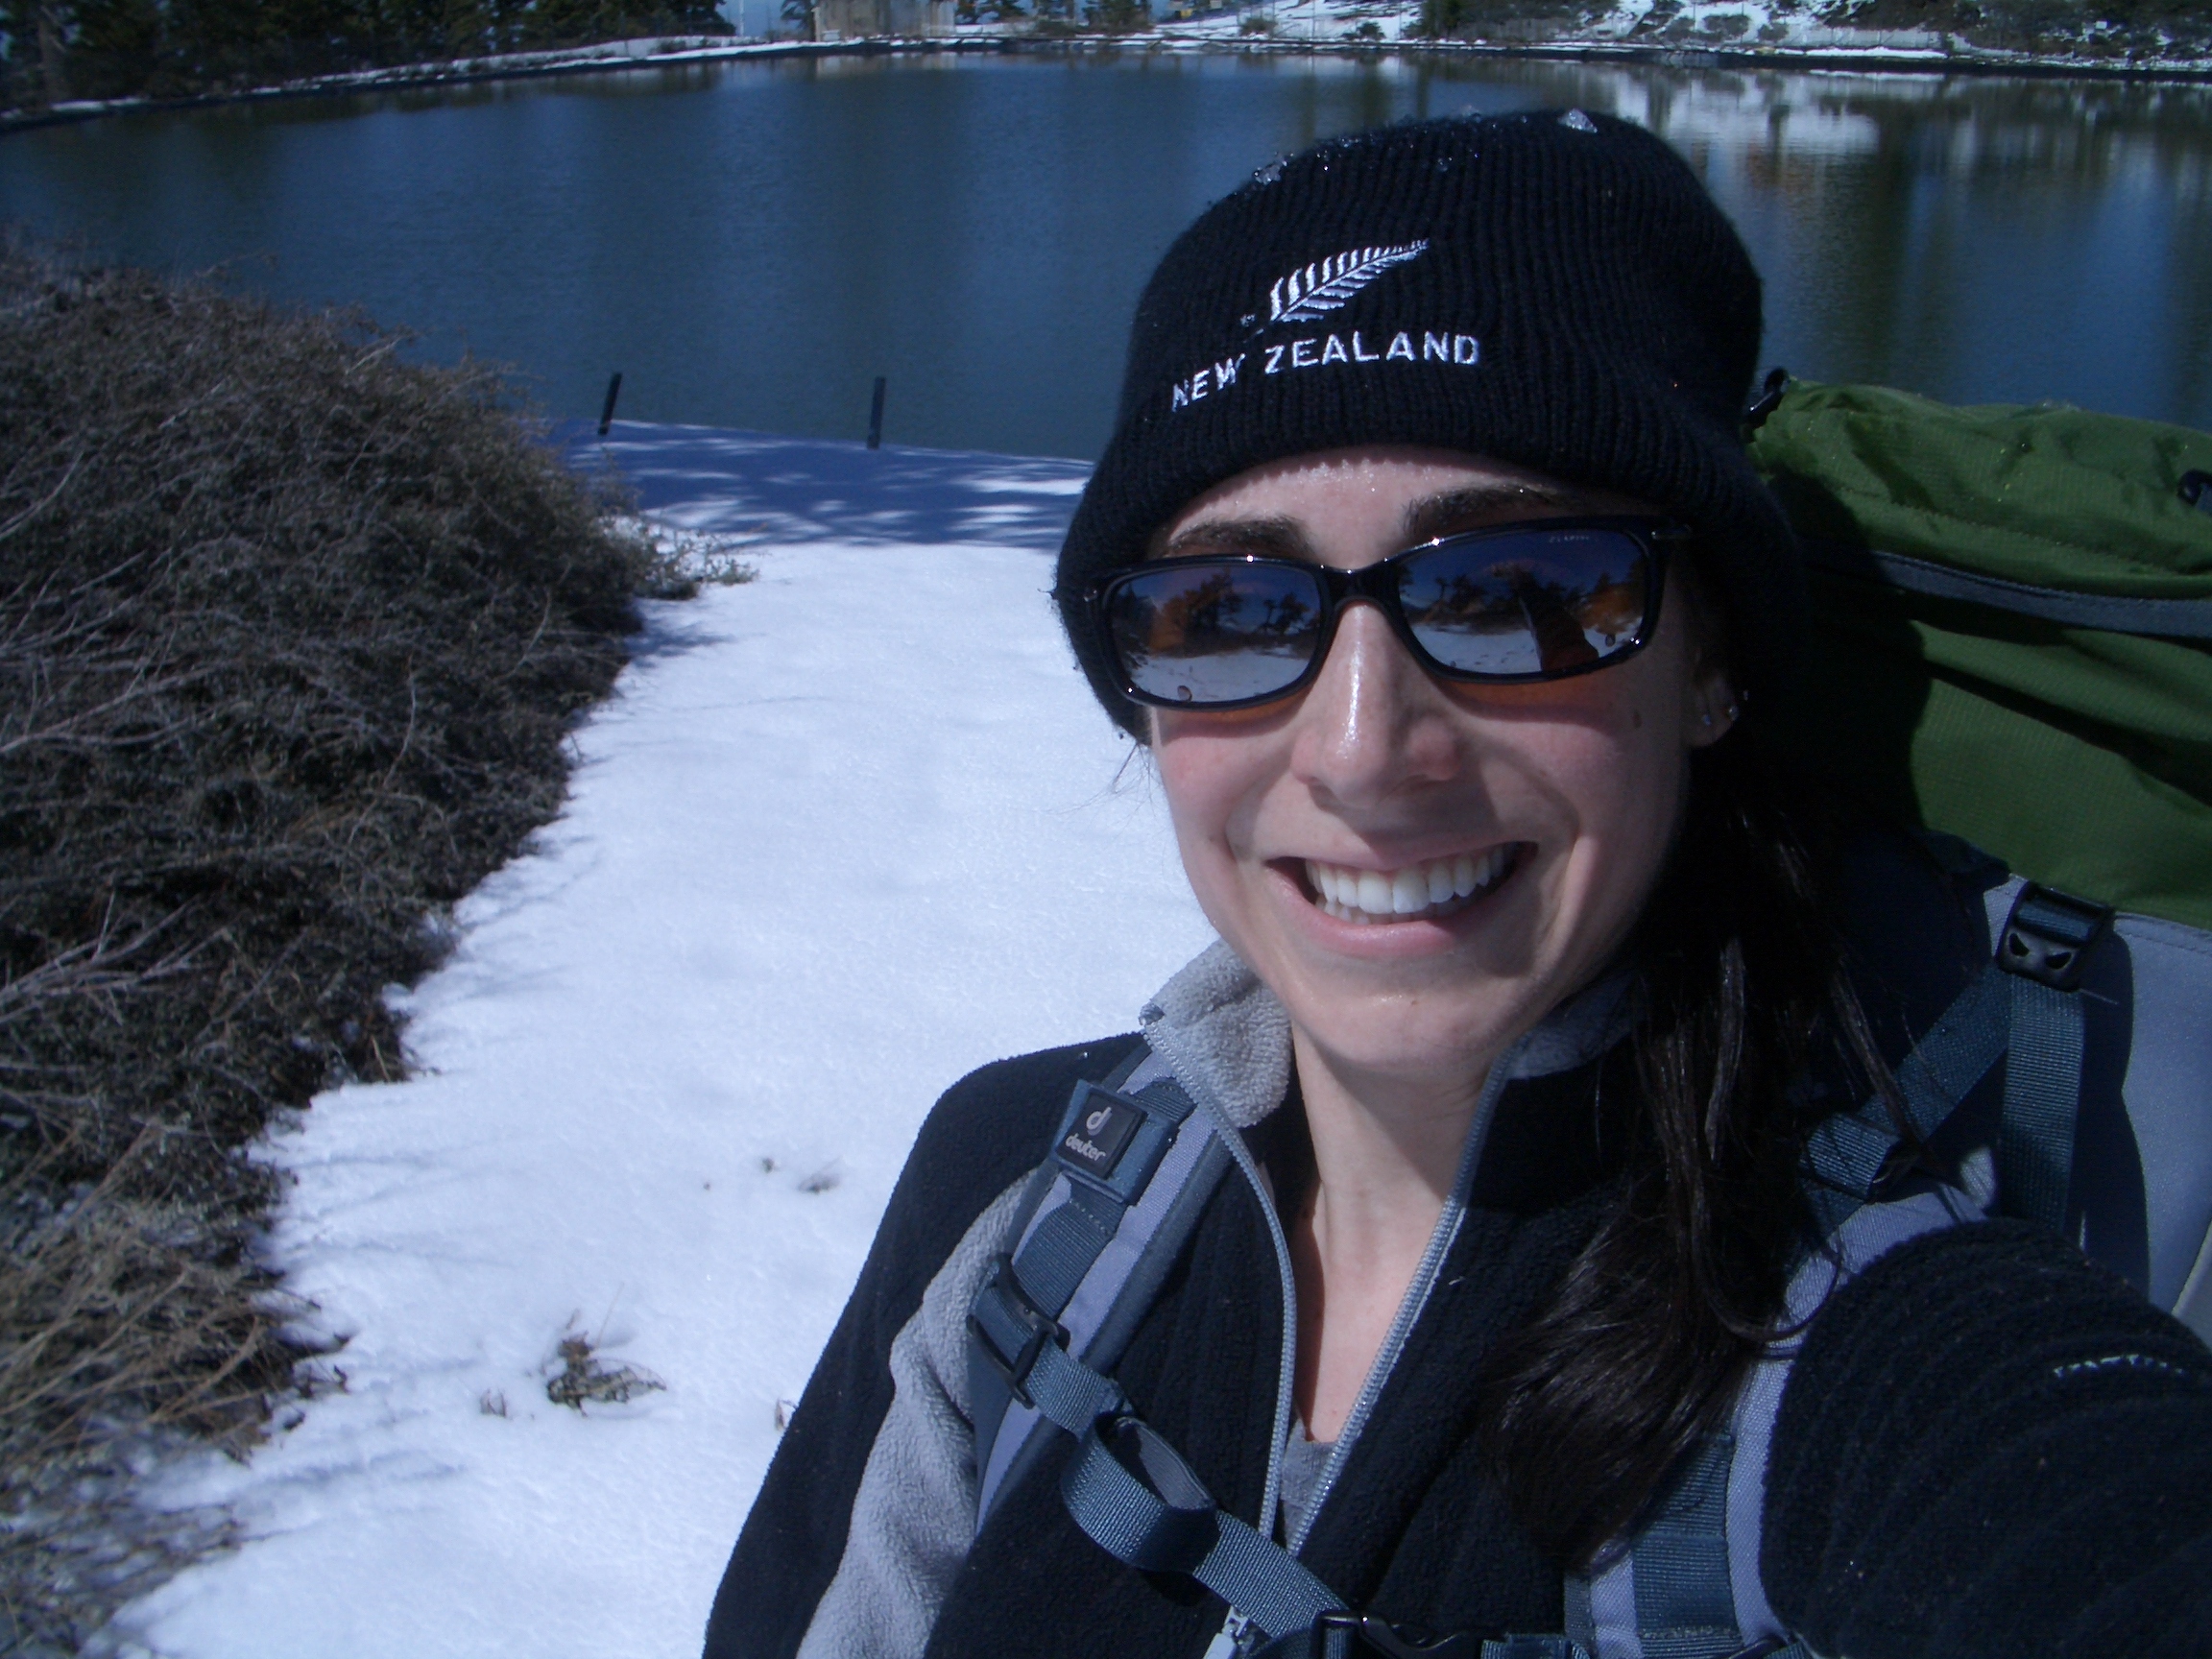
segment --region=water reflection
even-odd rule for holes
[[[1959,399],[2030,400],[2044,397],[2212,425],[2212,96],[2205,89],[2094,83],[1710,75],[1673,82],[1652,77],[1631,91],[1612,83],[1616,112],[1647,122],[1692,157],[1744,230],[1769,281],[1771,355],[1812,373],[1887,380]]]
[[[840,59],[661,67],[601,77],[160,114],[18,134],[0,142],[0,214],[82,239],[103,254],[186,269],[240,258],[236,278],[289,298],[349,301],[527,369],[557,414],[593,414],[608,372],[623,369],[625,417],[857,437],[874,374],[890,376],[889,441],[1035,453],[1091,454],[1102,440],[1128,313],[1144,274],[1177,228],[1262,160],[1321,136],[1410,116],[1572,104],[1645,121],[1690,156],[1743,228],[1769,283],[1768,358],[1818,378],[1875,378],[1960,400],[2056,398],[2212,426],[2212,88],[2100,83],[1787,74],[1422,59],[1183,58],[1127,52],[1117,57]]]

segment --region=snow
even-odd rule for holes
[[[1286,53],[1330,57],[1353,49],[1404,46],[1427,55],[1643,60],[1665,67],[1894,72],[1942,76],[1963,71],[2194,80],[2212,75],[2212,56],[2162,30],[2153,48],[2133,44],[2115,57],[2108,48],[2123,38],[2109,19],[2088,23],[2076,38],[2055,30],[2038,50],[1987,46],[1934,29],[1865,29],[1801,0],[1672,0],[1677,9],[1662,29],[1639,33],[1662,0],[1619,0],[1556,28],[1546,20],[1500,22],[1489,35],[1437,40],[1422,35],[1423,0],[1222,0],[1211,10],[1191,10],[1203,0],[1154,0],[1155,23],[1128,34],[1053,38],[1050,50]],[[768,58],[1002,48],[1022,41],[1030,24],[981,21],[956,25],[950,36],[810,41],[794,38],[709,36],[641,37],[583,47],[412,63],[303,78],[209,97],[249,101]],[[67,100],[36,112],[0,111],[0,132],[59,119],[84,119],[155,108],[157,100],[130,97],[110,100]]]
[[[268,1150],[293,1178],[270,1252],[345,1346],[328,1362],[344,1381],[242,1467],[210,1459],[172,1475],[160,1501],[232,1504],[251,1539],[129,1609],[112,1633],[122,1649],[185,1658],[693,1655],[728,1550],[776,1445],[779,1401],[795,1400],[837,1314],[923,1114],[945,1085],[992,1057],[1131,1028],[1141,1000],[1211,937],[1183,882],[1156,790],[1073,671],[1046,597],[1052,548],[1085,473],[1077,465],[618,426],[608,452],[630,467],[657,521],[741,546],[758,580],[656,606],[617,692],[578,731],[571,794],[562,817],[460,906],[450,961],[399,1002],[419,1074],[401,1085],[343,1087],[322,1096]],[[564,1408],[545,1393],[565,1334],[666,1385],[623,1404]]]

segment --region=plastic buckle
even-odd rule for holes
[[[1065,1328],[1036,1306],[1022,1290],[1010,1255],[1001,1251],[995,1260],[993,1274],[979,1291],[967,1318],[968,1329],[980,1345],[983,1355],[1005,1381],[1015,1398],[1026,1407],[1036,1406],[1024,1384],[1046,1342],[1065,1347],[1070,1337]]]
[[[1743,420],[1746,431],[1757,431],[1778,408],[1786,393],[1790,377],[1787,369],[1777,367],[1769,371],[1763,383],[1761,395],[1745,408]]]
[[[1396,1626],[1376,1616],[1336,1610],[1320,1614],[1312,1623],[1311,1659],[1354,1659],[1355,1655],[1381,1654],[1385,1659],[1478,1659],[1480,1644],[1472,1633],[1463,1632],[1438,1637],[1409,1626]]]
[[[2023,888],[2007,922],[1996,958],[2002,969],[2061,991],[2074,991],[2080,986],[2089,954],[2112,926],[2113,909],[2031,882]]]

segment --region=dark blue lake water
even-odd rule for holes
[[[0,214],[108,257],[184,271],[229,261],[232,281],[291,300],[349,302],[423,332],[431,353],[469,349],[516,364],[554,416],[595,416],[610,371],[623,371],[622,418],[858,437],[875,375],[889,377],[888,442],[1088,456],[1102,443],[1136,291],[1174,231],[1260,163],[1319,136],[1412,115],[1572,104],[1647,122],[1691,157],[1741,227],[1768,280],[1768,358],[1813,378],[1871,378],[1962,401],[2048,398],[2212,427],[2212,88],[2073,82],[1791,74],[1442,60],[950,55],[724,63],[540,82],[139,115],[0,138]]]

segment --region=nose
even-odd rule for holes
[[[1297,727],[1290,757],[1293,774],[1329,804],[1356,811],[1378,806],[1402,790],[1450,779],[1459,769],[1458,748],[1442,691],[1414,660],[1376,606],[1359,600],[1346,607],[1319,674],[1309,687],[1294,717]]]

